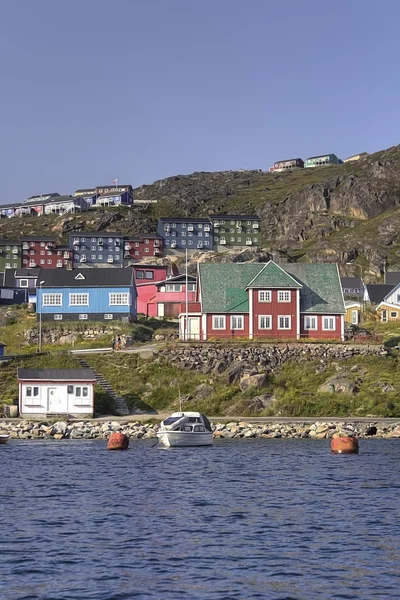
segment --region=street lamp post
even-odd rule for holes
[[[351,266],[355,266],[359,268],[360,270],[361,291],[360,310],[360,322],[364,321],[363,320],[364,314],[364,292],[363,275],[363,271],[362,267],[363,266],[358,263],[354,262],[347,262],[346,265]]]
[[[39,306],[39,331],[38,350],[40,354],[42,347],[42,292],[42,285],[45,281],[40,281],[39,286],[40,291]]]

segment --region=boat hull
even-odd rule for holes
[[[0,435],[0,444],[5,444],[8,440],[10,436],[11,435]]]
[[[167,447],[178,447],[201,446],[209,446],[213,444],[213,432],[196,432],[174,431],[159,431],[157,434],[160,443]]]

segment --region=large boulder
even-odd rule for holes
[[[241,391],[244,392],[252,388],[260,388],[265,387],[268,383],[269,379],[267,373],[244,373],[240,380],[239,386]]]
[[[338,374],[333,376],[328,379],[318,388],[318,392],[342,393],[353,394],[357,393],[360,390],[356,383],[347,378],[341,373]]]

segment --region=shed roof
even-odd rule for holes
[[[387,294],[395,287],[394,285],[376,284],[367,284],[366,286],[367,294],[369,301],[374,304],[378,304],[383,301]]]
[[[300,289],[300,310],[304,313],[335,314],[344,314],[345,310],[341,286],[338,271],[336,264],[305,264],[286,263],[280,267],[271,261],[267,265],[258,263],[241,263],[199,264],[199,279],[203,309],[204,313],[219,312],[230,312],[237,313],[249,311],[247,287],[257,287],[257,280],[259,276],[259,288],[287,288]],[[268,281],[268,273],[272,275]],[[265,268],[265,275],[261,274]]]
[[[17,375],[19,380],[42,381],[95,381],[96,379],[94,371],[88,368],[84,369],[44,369],[22,368],[18,368]]]

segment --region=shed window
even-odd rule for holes
[[[136,278],[139,279],[144,279],[144,271],[142,270],[137,270],[136,273]]]
[[[87,320],[88,318],[88,314],[79,314],[79,320]]]
[[[28,280],[26,279],[21,279],[20,282],[20,287],[23,288],[27,288],[28,286]]]
[[[395,311],[391,312],[390,313],[390,317],[393,318],[397,318],[398,313]]]
[[[104,318],[106,320],[112,320],[113,318],[113,314],[108,314],[110,313],[106,314],[105,313]]]
[[[270,315],[259,315],[258,320],[258,327],[260,330],[263,329],[272,329],[272,316]]]
[[[67,388],[67,393],[69,394],[73,394],[74,390],[74,386],[72,385],[68,385]]]
[[[323,317],[323,330],[329,330],[334,331],[336,328],[335,318],[333,317]]]
[[[63,316],[62,314],[54,314],[54,320],[62,320]]]
[[[152,271],[146,271],[145,273],[145,277],[146,279],[150,279],[150,280],[154,279],[154,272]]]

